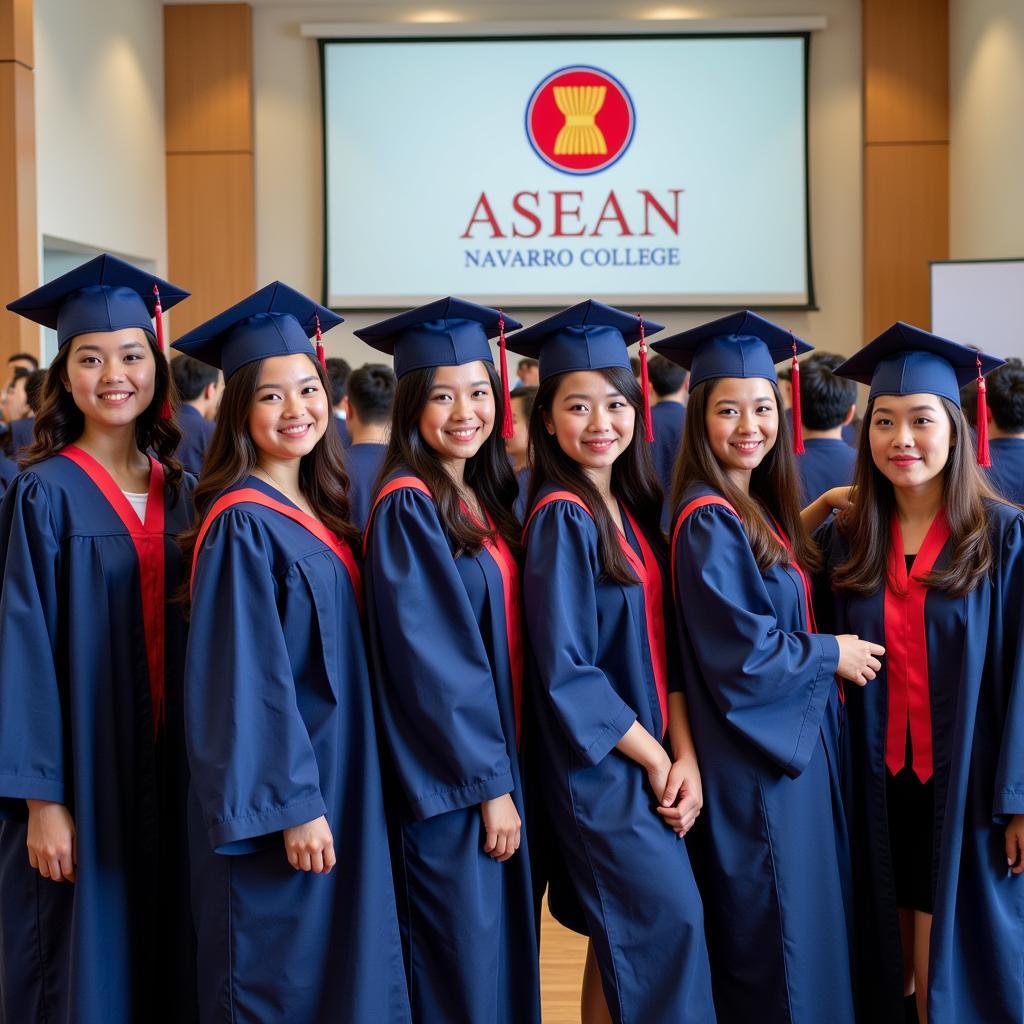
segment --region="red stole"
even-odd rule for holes
[[[496,530],[493,535],[484,539],[482,546],[495,563],[501,575],[504,601],[506,634],[510,673],[512,683],[517,749],[519,745],[521,724],[524,669],[524,657],[522,645],[520,572],[514,556],[505,539]],[[399,489],[407,487],[415,489],[433,500],[430,490],[420,478],[412,476],[395,477],[383,486],[374,501],[364,533],[364,556],[371,521],[377,505],[388,495]],[[474,521],[479,522],[469,509],[463,506]],[[487,526],[493,529],[493,523],[488,515]]]
[[[925,609],[928,587],[917,578],[929,574],[951,533],[944,511],[940,510],[931,524],[909,573],[906,567],[902,533],[896,512],[892,516],[889,562],[884,599],[884,617],[888,703],[885,762],[890,773],[895,775],[906,765],[906,734],[909,728],[913,771],[923,783],[933,774],[932,738]]]
[[[665,627],[663,595],[663,582],[661,568],[646,538],[628,509],[623,506],[623,510],[641,549],[641,556],[637,555],[622,532],[617,530],[620,547],[629,564],[642,586],[644,599],[647,641],[662,719],[663,735],[668,730],[668,694]],[[524,529],[524,535],[536,513],[546,505],[558,500],[570,501],[582,509],[593,518],[592,512],[578,496],[568,491],[555,491],[545,496],[533,507]]]
[[[158,732],[165,718],[165,568],[164,529],[165,513],[164,490],[164,470],[162,464],[149,455],[150,475],[145,522],[141,521],[125,495],[106,469],[92,456],[74,444],[61,449],[60,454],[78,465],[94,483],[117,515],[131,538],[139,563],[140,587],[154,734]]]
[[[242,488],[222,494],[214,503],[205,517],[198,534],[194,548],[190,582],[194,580],[196,564],[207,532],[219,514],[232,506],[245,503],[256,504],[275,511],[298,523],[330,549],[342,562],[349,576],[361,617],[364,613],[364,605],[360,569],[348,544],[317,520],[296,507],[284,503],[254,488]]]

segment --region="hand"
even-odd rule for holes
[[[880,658],[884,655],[885,649],[880,645],[861,639],[856,635],[843,634],[836,637],[839,645],[839,663],[836,671],[839,676],[861,686],[874,679],[881,666]]]
[[[654,760],[645,765],[650,787],[656,799],[660,802],[666,790],[672,766],[672,762],[667,752],[658,744]]]
[[[688,832],[701,812],[703,803],[701,779],[696,757],[688,754],[672,763],[659,805],[656,810],[666,824],[681,838]]]
[[[41,876],[57,882],[65,881],[74,882],[77,859],[75,824],[67,808],[59,803],[27,799],[28,812],[27,845],[29,862],[32,868],[38,870]]]
[[[330,872],[336,863],[332,832],[325,816],[321,816],[315,820],[285,829],[282,834],[289,863],[297,870],[308,871],[325,874]]]
[[[829,511],[834,509],[844,511],[853,507],[853,502],[852,498],[854,489],[852,486],[840,486],[829,489],[818,497],[818,501],[826,505]]]
[[[521,819],[510,793],[482,802],[480,806],[485,833],[483,850],[500,863],[506,861],[519,849],[521,838]]]
[[[1014,875],[1024,874],[1024,815],[1015,815],[1011,819],[1006,829],[1005,837],[1008,866]]]

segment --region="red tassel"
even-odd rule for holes
[[[805,454],[805,446],[803,441],[802,428],[801,400],[800,385],[800,366],[797,357],[797,347],[794,335],[792,345],[793,350],[791,382],[792,404],[793,439],[793,452],[798,455]]]
[[[978,390],[976,427],[977,435],[977,461],[980,466],[990,468],[991,464],[988,433],[987,386],[982,370],[980,356],[976,356],[978,376],[977,385]]]
[[[647,345],[645,337],[645,326],[641,315],[637,314],[639,325],[639,355],[641,371],[641,387],[643,394],[645,438],[649,444],[654,441],[653,421],[650,403],[648,366],[647,357]]]
[[[162,354],[166,355],[166,349],[162,308],[158,286],[154,282],[153,291],[155,297],[154,312],[155,329],[158,348]],[[172,418],[173,413],[170,401],[169,395],[166,395],[162,403],[159,416],[161,420],[168,420]]]
[[[316,314],[315,319],[316,335],[315,333],[316,343],[316,354],[319,362],[325,373],[327,372],[325,349],[322,340],[322,333],[318,314]]]
[[[506,440],[512,438],[514,432],[514,428],[509,381],[505,332],[505,323],[501,309],[498,313],[500,374],[504,405],[504,410],[501,437]]]

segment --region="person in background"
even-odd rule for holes
[[[171,370],[182,403],[174,416],[183,437],[175,455],[185,470],[198,476],[202,468],[205,453],[214,432],[216,415],[224,385],[221,372],[212,366],[186,355],[179,355],[171,361]]]
[[[530,358],[522,358],[517,365],[517,380],[514,386],[514,391],[524,387],[536,387],[539,383],[539,365],[537,360]]]
[[[654,440],[651,450],[655,471],[661,483],[665,498],[663,505],[662,528],[667,528],[670,511],[668,499],[671,491],[672,475],[684,428],[686,412],[685,399],[689,374],[685,369],[662,356],[654,355],[648,362],[648,371],[651,393],[650,398]]]
[[[346,422],[346,413],[342,403],[346,393],[347,382],[351,372],[350,364],[344,359],[337,356],[326,360],[326,368],[331,388],[331,399],[335,426],[344,448],[348,449],[352,441]]]
[[[639,383],[641,379],[641,366],[639,358],[636,356],[630,356],[629,360],[631,371]]]
[[[816,352],[800,364],[800,384],[801,414],[805,452],[796,461],[801,487],[801,505],[805,506],[820,495],[834,487],[846,486],[852,483],[857,452],[843,439],[843,430],[852,422],[856,412],[857,389],[854,382],[835,376],[833,370],[843,362],[844,357],[826,352]]]
[[[347,381],[347,392],[342,401],[351,442],[345,453],[345,463],[349,478],[349,497],[352,522],[362,532],[365,526],[385,452],[395,394],[396,380],[393,370],[385,364],[366,364],[351,372]]]
[[[26,353],[16,353],[8,358],[8,363],[12,369],[22,368],[29,372],[35,371],[39,369],[39,360],[33,355]]]
[[[516,512],[521,522],[525,520],[527,490],[529,482],[530,469],[529,464],[529,444],[528,431],[530,418],[538,388],[534,385],[517,388],[511,395],[511,403],[513,422],[513,435],[505,441],[506,450],[513,465],[519,491],[519,495],[516,502]]]
[[[11,458],[16,460],[21,449],[32,443],[34,420],[27,398],[26,385],[30,372],[22,366],[15,366],[11,380],[6,388],[5,409],[9,423],[9,431],[7,437],[7,451]]]
[[[1011,358],[987,377],[988,432],[991,462],[989,480],[1001,495],[1018,504],[1024,504],[1024,365],[1019,358]]]

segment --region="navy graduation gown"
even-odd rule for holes
[[[1024,504],[1024,437],[1008,437],[1006,438],[992,438],[989,442],[991,460],[992,464],[988,472],[989,479],[1000,495],[1018,504]]]
[[[805,506],[833,487],[852,485],[856,460],[856,451],[843,440],[834,438],[805,438],[805,452],[795,459],[801,486],[801,505]]]
[[[555,489],[546,487],[527,529],[524,598],[538,690],[533,702],[540,733],[535,766],[558,851],[571,880],[599,961],[607,1003],[615,1022],[713,1022],[715,1017],[701,903],[685,846],[657,815],[644,769],[613,748],[636,719],[659,740],[667,729],[659,697],[643,586],[626,586],[604,578],[595,523],[588,511],[564,497],[541,504]],[[625,516],[627,542],[639,558],[644,550]],[[678,681],[677,664],[670,660],[668,680]],[[669,599],[668,582],[658,566],[664,598]]]
[[[19,471],[19,466],[5,455],[0,454],[0,497],[11,484]]]
[[[854,1019],[846,909],[845,839],[833,722],[837,713],[838,644],[833,636],[809,632],[804,583],[795,568],[779,566],[761,574],[738,516],[720,504],[705,504],[678,521],[693,501],[722,498],[707,487],[692,487],[683,497],[673,538],[675,592],[685,689],[703,780],[704,810],[691,834],[697,880],[703,896],[716,1006],[720,1020],[794,1024],[846,1024]]]
[[[1008,874],[1003,835],[1010,815],[1024,813],[1024,517],[1014,507],[991,502],[988,507],[994,563],[992,580],[958,600],[929,589],[924,600],[924,629],[935,792],[935,828],[932,863],[920,867],[936,879],[930,949],[928,1010],[931,1024],[1007,1024],[1024,1020],[1024,879]],[[886,804],[886,754],[889,705],[888,652],[877,679],[863,688],[848,687],[849,801],[857,915],[859,982],[865,1020],[886,1024],[903,1024],[901,953]],[[836,590],[832,599],[836,630],[868,637],[886,645],[884,591],[867,597]],[[830,568],[846,560],[847,547],[835,524],[828,524],[819,534]],[[937,569],[949,564],[950,547],[947,539],[934,565]]]
[[[664,502],[662,520],[662,527],[667,529],[671,510],[669,506],[675,464],[682,441],[685,426],[686,408],[681,402],[665,401],[656,403],[651,409],[654,439],[651,449],[654,466],[664,493]]]
[[[392,846],[414,1020],[428,1024],[455,1022],[529,1024],[540,1019],[537,938],[529,860],[528,829],[516,743],[516,697],[507,627],[505,589],[498,564],[487,550],[455,558],[432,498],[410,485],[386,493],[388,484],[411,476],[399,472],[389,479],[369,520],[365,567],[368,618],[381,723],[390,754],[391,775],[387,800],[394,831]],[[511,793],[523,822],[520,849],[502,864],[484,852],[480,802]]]
[[[349,477],[349,489],[348,494],[351,510],[351,520],[360,531],[364,531],[375,492],[375,486],[386,451],[386,445],[375,443],[352,444],[344,453],[345,467]]]
[[[183,435],[174,455],[186,470],[198,476],[201,472],[206,451],[215,430],[215,425],[212,421],[206,420],[198,410],[186,403],[182,403],[175,413],[175,421]]]
[[[251,500],[229,506],[210,520],[195,565],[186,681],[186,735],[192,775],[189,815],[202,1022],[302,1024],[409,1021],[374,724],[357,584],[331,546],[302,523],[324,530],[270,486],[251,476],[238,487],[276,501],[299,516],[300,522]],[[326,876],[292,869],[287,859],[281,831],[326,815],[334,838],[337,866]]]
[[[16,478],[0,507],[0,857],[0,1019],[11,1023],[51,1021],[104,1024],[114,1021],[194,1021],[194,941],[189,913],[185,824],[186,773],[182,735],[181,691],[187,625],[173,597],[185,575],[175,536],[190,523],[192,479],[186,476],[177,500],[162,486],[162,470],[152,470],[145,527],[104,470],[82,453],[97,479],[113,492],[116,508],[83,467],[61,454],[35,465]],[[77,843],[77,881],[54,883],[29,866],[26,848],[26,798],[65,803],[74,819]],[[147,552],[141,575],[136,542]]]
[[[528,495],[531,473],[529,466],[524,468],[516,472],[516,480],[518,488],[518,495],[515,504],[515,510],[517,518],[522,522],[525,522],[527,513],[526,504]]]

